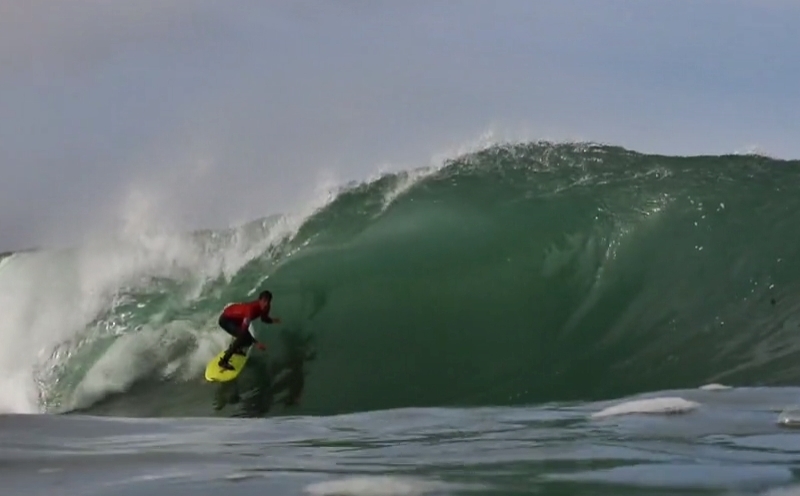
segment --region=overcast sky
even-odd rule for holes
[[[320,184],[367,177],[380,169],[426,165],[432,156],[469,144],[490,130],[500,138],[586,140],[616,144],[644,151],[677,154],[738,152],[756,147],[776,157],[800,157],[800,2],[792,0],[622,1],[580,0],[394,0],[249,1],[165,0],[0,0],[0,251],[35,245],[72,243],[90,231],[128,223],[186,227],[223,225],[295,208],[306,202]]]

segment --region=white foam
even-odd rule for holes
[[[708,384],[701,387],[700,388],[701,390],[708,391],[718,391],[729,390],[733,387],[720,384],[712,383],[714,384]]]
[[[396,496],[419,495],[448,489],[452,486],[441,482],[416,479],[404,477],[384,476],[366,476],[364,477],[352,477],[338,480],[321,482],[308,485],[305,489],[307,493],[319,496],[368,496]]]
[[[777,420],[777,424],[787,427],[795,428],[800,427],[800,408],[797,406],[793,406],[785,409],[781,412]]]
[[[148,222],[158,213],[146,196],[134,195],[126,202],[131,214],[116,233],[88,240],[82,247],[68,250],[21,253],[5,259],[0,277],[0,413],[38,413],[43,411],[49,387],[57,378],[57,370],[78,348],[103,336],[121,336],[91,368],[70,398],[61,398],[62,405],[83,405],[109,392],[122,391],[138,378],[148,374],[188,374],[213,356],[209,351],[211,344],[204,345],[190,355],[182,357],[161,348],[176,336],[201,342],[202,325],[182,330],[172,327],[173,336],[165,336],[166,330],[146,329],[133,330],[112,326],[91,326],[92,322],[119,304],[119,292],[148,286],[153,277],[188,282],[192,287],[175,298],[183,298],[187,304],[202,293],[204,286],[221,275],[229,279],[251,260],[263,254],[269,246],[294,233],[308,215],[330,200],[329,196],[318,196],[297,214],[281,217],[254,235],[252,226],[242,226],[224,234],[202,237],[167,232]],[[148,366],[146,353],[153,353],[154,363]],[[139,355],[132,355],[130,350],[139,350]]]
[[[49,372],[70,355],[82,340],[92,340],[94,335],[113,335],[124,330],[111,328],[87,328],[103,311],[114,308],[117,292],[126,287],[133,287],[146,282],[148,276],[184,278],[193,271],[199,285],[207,278],[202,272],[203,265],[196,253],[173,246],[134,249],[117,245],[104,249],[98,246],[58,253],[44,252],[16,257],[0,275],[0,405],[0,411],[18,413],[35,413],[41,411],[39,381],[46,382]],[[62,354],[53,353],[63,346]]]
[[[693,410],[699,407],[699,404],[679,397],[666,397],[662,398],[657,398],[637,400],[627,402],[607,408],[593,414],[592,418],[600,418],[614,416],[637,414],[670,414],[685,413]]]

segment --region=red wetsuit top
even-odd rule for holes
[[[269,323],[273,321],[268,315],[268,308],[265,308],[263,313],[258,301],[254,301],[252,302],[231,304],[223,310],[222,316],[235,321],[240,324],[242,329],[244,330],[248,328],[250,322],[260,317],[265,322]]]

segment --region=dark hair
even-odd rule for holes
[[[273,300],[272,299],[272,294],[269,290],[265,290],[260,293],[259,294],[259,300],[265,299],[269,301]]]

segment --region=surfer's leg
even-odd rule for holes
[[[218,364],[220,367],[229,370],[233,370],[234,367],[230,365],[229,361],[231,357],[236,349],[236,340],[234,340],[219,361]]]
[[[253,343],[253,339],[249,332],[245,331],[241,331],[241,334],[234,339],[218,363],[219,366],[228,370],[233,370],[233,368],[228,362],[233,354],[246,354],[245,349]]]
[[[234,369],[229,363],[230,357],[240,348],[242,339],[242,334],[246,334],[252,340],[248,332],[241,330],[237,323],[224,317],[220,317],[219,322],[219,326],[234,338],[225,353],[220,360],[218,364],[221,367],[230,370]]]
[[[240,335],[236,339],[232,345],[235,349],[233,354],[246,355],[247,350],[254,342],[254,340],[250,333],[246,331],[242,331]]]
[[[235,338],[239,336],[240,326],[236,322],[231,319],[221,316],[219,319],[218,324],[223,330]]]
[[[249,332],[241,331],[231,343],[228,349],[229,355],[236,354],[244,354],[247,347],[252,342],[252,338],[250,337]]]

